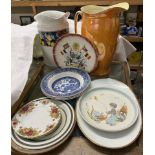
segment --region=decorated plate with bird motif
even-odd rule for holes
[[[104,88],[99,88],[93,89],[85,94],[79,99],[80,107],[80,112],[82,117],[87,123],[96,128],[101,130],[108,131],[112,132],[119,131],[126,129],[133,125],[137,119],[138,115],[138,107],[134,102],[128,95],[124,93],[119,90],[110,88],[102,87]]]
[[[76,34],[69,34],[62,36],[57,42],[54,47],[53,52],[54,50],[54,60],[56,64],[60,67],[64,68],[65,67],[73,67],[81,69],[86,71],[89,72],[93,71],[97,65],[97,57],[96,52],[97,54],[97,49],[95,45],[91,43],[88,39],[80,35]]]
[[[15,133],[24,138],[31,139],[35,139],[41,137],[42,137],[53,132],[58,127],[59,123],[61,120],[61,115],[59,107],[50,100],[51,99],[41,98],[43,99],[34,100],[28,103],[21,108],[15,115],[12,119],[12,127],[15,132]]]

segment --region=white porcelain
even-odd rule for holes
[[[60,131],[58,127],[59,132],[55,131],[58,133],[54,135],[56,136],[49,135],[49,137],[43,141],[30,141],[26,139],[22,139],[17,135],[13,132],[12,133],[11,137],[14,142],[19,146],[26,149],[38,150],[39,149],[49,148],[50,147],[51,149],[59,145],[68,137],[72,130],[74,126],[75,122],[75,116],[74,111],[72,107],[69,103],[65,102],[58,101],[54,100],[51,100],[55,102],[55,104],[59,106],[64,112],[63,116],[66,115],[66,121],[64,126]],[[64,119],[65,121],[65,118]],[[51,139],[48,139],[49,138]]]
[[[64,12],[52,10],[48,10],[40,13],[34,16],[34,18],[37,22],[37,26],[39,35],[40,43],[42,48],[44,59],[45,64],[49,66],[55,67],[55,64],[53,60],[53,47],[57,40],[63,35],[67,33],[69,33],[69,24],[67,20],[67,19],[70,14],[69,12],[64,13]]]
[[[76,109],[77,122],[79,127],[85,136],[92,142],[97,145],[104,147],[113,149],[122,148],[134,142],[135,140],[139,135],[142,128],[142,116],[141,111],[139,105],[138,106],[138,117],[136,122],[129,128],[125,130],[116,132],[109,132],[103,131],[96,129],[88,124],[84,120],[81,116],[80,111],[79,102],[77,102]],[[121,82],[111,79],[99,79],[101,80],[96,80],[92,81],[91,85],[90,90],[94,88],[105,87],[111,85],[111,88],[119,88],[124,91],[123,92],[128,94],[136,103],[137,101],[137,100],[135,96],[128,86],[127,86]]]
[[[60,125],[54,132],[48,135],[43,136],[45,137],[41,137],[39,138],[34,140],[34,141],[27,139],[23,139],[23,138],[19,136],[14,132],[14,137],[15,135],[16,139],[25,144],[27,144],[33,146],[43,145],[47,144],[47,140],[48,140],[54,137],[59,135],[62,131],[66,125],[67,118],[66,111],[65,111],[61,109],[60,110],[62,117]]]
[[[53,47],[47,46],[41,46],[43,52],[44,62],[46,65],[56,68],[57,66],[55,63],[53,55]]]
[[[67,34],[60,37],[60,38],[55,45],[53,50],[54,56],[54,60],[56,64],[60,67],[73,67],[81,69],[86,71],[89,72],[93,71],[97,65],[97,57],[96,52],[97,54],[97,48],[86,38],[80,35],[76,34]]]
[[[53,132],[55,130],[59,123],[61,119],[61,114],[59,110],[59,107],[50,100],[48,99],[38,99],[30,102],[23,106],[14,116],[12,120],[12,126],[15,132],[20,136],[24,138],[31,139],[33,139],[38,138]]]
[[[44,11],[34,16],[34,18],[37,22],[37,26],[39,31],[44,32],[50,32],[59,31],[64,29],[68,29],[69,27],[69,23],[68,25],[67,19],[70,14],[69,12],[64,13],[64,12],[53,10],[47,10],[49,11]]]
[[[137,119],[138,115],[138,103],[133,100],[128,94],[123,92],[119,87],[117,89],[111,88],[113,86],[109,85],[109,87],[107,86],[105,87],[95,88],[87,92],[82,96],[81,96],[79,100],[80,106],[80,113],[84,120],[92,126],[96,128],[104,131],[113,132],[120,131],[128,128],[134,124]]]

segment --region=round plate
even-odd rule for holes
[[[54,47],[53,51],[55,63],[60,67],[73,67],[81,69],[86,71],[89,72],[93,71],[97,65],[97,57],[96,52],[97,54],[97,48],[86,38],[80,35],[76,34],[69,34],[62,36],[57,42]]]
[[[52,133],[39,138],[32,141],[32,140],[21,138],[23,137],[18,136],[15,132],[13,133],[17,140],[18,140],[24,144],[26,144],[32,146],[38,146],[47,144],[47,141],[46,140],[50,139],[58,135],[64,128],[66,126],[67,118],[66,112],[62,109],[60,109],[61,117],[61,122],[59,127]]]
[[[80,96],[80,94],[84,92],[88,87],[89,86],[91,81],[90,76],[86,72],[76,68],[59,68],[48,74],[42,79],[41,84],[40,86],[42,91],[46,96],[60,100],[67,100],[72,99],[76,97]]]
[[[13,131],[11,136],[12,138],[12,145],[14,149],[20,152],[26,153],[30,153],[35,154],[45,152],[53,149],[58,146],[63,142],[65,141],[72,131],[74,127],[75,123],[75,116],[73,108],[67,102],[55,101],[51,99],[53,102],[61,108],[62,118],[62,122],[61,124],[54,133],[50,134],[42,139],[36,141],[32,140],[24,139],[20,137]]]
[[[83,133],[90,141],[99,146],[113,149],[122,148],[129,145],[134,142],[139,135],[142,127],[142,117],[140,108],[138,105],[138,117],[136,122],[129,128],[125,130],[117,132],[109,132],[103,131],[96,129],[85,122],[81,116],[79,110],[80,112],[79,102],[77,102],[76,106],[76,110],[77,122],[79,127]],[[138,103],[138,102],[135,96],[128,86],[127,86],[121,82],[115,80],[109,79],[99,79],[101,80],[96,80],[92,81],[91,87],[90,90],[96,88],[103,87],[107,87],[107,86],[114,89],[118,89],[118,88],[129,95],[134,101],[137,105]]]
[[[24,138],[31,139],[35,139],[41,137],[50,133],[54,131],[58,125],[61,119],[61,114],[58,107],[52,102],[48,99],[38,99],[30,102],[23,106],[15,115],[12,120],[12,126],[15,132],[20,136]]]
[[[138,115],[138,106],[130,97],[119,89],[115,89],[107,87],[103,87],[101,88],[95,88],[89,91],[82,96],[81,96],[79,100],[80,105],[80,113],[84,120],[92,126],[96,128],[104,131],[113,132],[120,131],[128,128],[134,124],[137,119]]]

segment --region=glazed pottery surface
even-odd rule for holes
[[[69,32],[69,25],[67,21],[67,19],[70,13],[68,12],[65,13],[63,12],[53,10],[51,11],[45,11],[38,14],[34,16],[34,18],[37,22],[37,25],[40,36],[40,39],[41,45],[45,46],[49,46],[53,47],[58,38],[63,35]]]
[[[116,132],[112,132],[102,131],[95,128],[91,126],[87,123],[84,120],[81,116],[80,111],[80,104],[78,101],[76,105],[76,110],[77,122],[79,127],[84,135],[93,143],[102,147],[104,147],[112,149],[116,149],[125,147],[129,145],[134,142],[139,135],[142,128],[142,117],[141,110],[139,106],[138,102],[135,96],[129,87],[124,84],[124,83],[111,79],[99,79],[101,80],[96,80],[92,81],[91,85],[90,90],[96,88],[104,87],[117,88],[121,89],[122,91],[130,96],[138,106],[138,117],[136,122],[129,128],[125,130]]]
[[[38,31],[43,32],[54,32],[61,31],[65,29],[68,29],[69,26],[68,25],[67,19],[70,14],[69,12],[64,13],[64,12],[53,10],[47,10],[49,11],[44,11],[34,16],[34,18],[37,22]]]
[[[81,95],[89,86],[91,81],[90,77],[87,72],[81,70],[76,68],[59,68],[47,74],[42,80],[40,86],[42,91],[46,96],[54,98],[60,100],[67,100],[72,99]]]
[[[122,10],[127,10],[129,6],[128,3],[122,3],[115,5],[112,7],[107,6],[107,7],[91,5],[85,6],[81,8],[81,11],[78,11],[75,16],[75,33],[77,33],[77,23],[78,15],[81,14],[82,18],[82,23],[81,34],[87,38],[93,43],[95,44],[98,50],[98,66],[94,72],[91,74],[101,76],[106,75],[109,73],[110,69],[109,67],[112,61],[116,46],[119,32],[119,15]]]
[[[24,138],[31,139],[35,139],[43,136],[53,132],[55,130],[59,123],[61,119],[61,114],[58,107],[52,102],[48,99],[39,99],[30,102],[22,107],[15,115],[12,120],[12,126],[15,132],[20,136]]]
[[[40,43],[42,47],[43,51],[43,55],[45,60],[44,61],[46,65],[54,67],[55,65],[53,61],[53,47],[58,39],[63,35],[69,33],[69,25],[67,19],[70,14],[69,12],[64,13],[64,12],[53,10],[51,11],[45,11],[38,14],[34,16],[34,18],[37,22],[37,26],[40,38]]]
[[[60,111],[62,116],[62,122],[58,128],[54,132],[50,134],[40,138],[41,139],[33,140],[33,141],[28,139],[24,139],[19,136],[13,131],[11,137],[14,142],[20,147],[25,148],[23,149],[28,149],[35,150],[42,149],[50,147],[52,149],[57,146],[61,144],[63,141],[68,135],[72,129],[75,123],[75,116],[73,108],[68,104],[70,103],[58,101],[50,99],[53,102],[58,106],[60,107]],[[46,99],[45,97],[44,99]]]
[[[101,88],[97,88],[93,89],[88,92],[87,92],[79,99],[81,116],[82,116],[84,120],[92,126],[96,128],[104,131],[113,132],[120,131],[128,128],[134,124],[137,119],[138,115],[138,106],[130,97],[119,89],[114,89],[107,87],[103,87]]]
[[[56,64],[60,67],[73,67],[81,69],[86,71],[89,72],[93,71],[94,69],[97,65],[97,59],[96,50],[97,50],[93,44],[86,38],[80,35],[74,34],[68,34],[66,35],[65,35],[58,40],[54,47],[54,59]]]

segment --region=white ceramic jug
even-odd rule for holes
[[[60,11],[52,10],[48,10],[50,11],[45,11],[38,14],[34,16],[34,18],[37,22],[37,26],[40,38],[40,42],[42,46],[44,56],[44,60],[45,64],[46,64],[50,66],[55,66],[55,65],[53,57],[53,47],[56,41],[63,35],[67,33],[69,33],[69,25],[67,21],[68,16],[69,18],[70,13],[68,12],[65,13]]]
[[[52,10],[48,11],[45,11],[38,14],[34,16],[34,18],[37,22],[38,30],[42,32],[52,32],[50,31],[54,32],[59,31],[66,29],[68,29],[69,25],[68,26],[67,18],[69,17],[70,13],[68,12],[65,13],[63,12]]]

